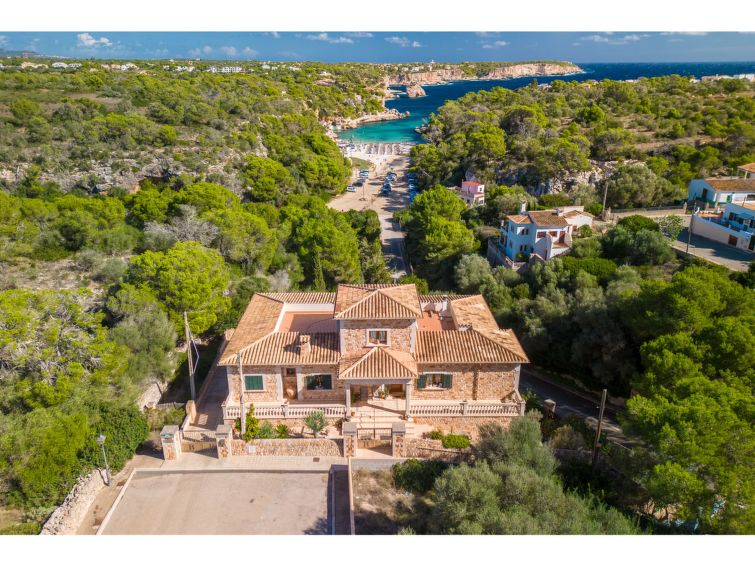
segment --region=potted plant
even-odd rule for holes
[[[325,428],[327,424],[324,413],[321,411],[313,411],[306,416],[304,420],[305,425],[313,432],[315,438],[317,438],[319,433]]]

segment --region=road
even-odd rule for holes
[[[363,188],[359,188],[355,193],[345,193],[335,198],[329,203],[330,207],[340,211],[372,209],[378,213],[381,229],[381,241],[388,268],[396,279],[407,273],[407,264],[405,251],[404,234],[392,223],[393,212],[405,209],[409,206],[408,189],[405,174],[409,164],[409,158],[404,155],[376,155],[366,154],[358,156],[370,161],[374,164],[369,177]],[[385,196],[378,195],[385,176],[390,169],[397,173],[398,179],[389,195]]]
[[[693,234],[691,239],[689,251],[689,254],[723,266],[735,271],[747,271],[751,262],[755,260],[755,254]],[[676,241],[672,244],[675,249],[686,253],[687,243],[689,237],[687,227],[680,234]]]
[[[591,399],[587,396],[580,394],[540,377],[529,368],[522,367],[519,386],[520,391],[528,389],[534,393],[541,401],[550,399],[556,402],[556,415],[561,418],[565,418],[574,415],[585,419],[587,425],[594,429],[597,425],[597,419],[599,412],[599,400]],[[616,407],[607,404],[604,415],[603,429],[608,439],[623,446],[630,446],[634,443],[624,435],[616,419]]]

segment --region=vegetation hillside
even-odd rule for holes
[[[413,153],[421,182],[427,187],[438,183],[451,184],[471,175],[491,184],[521,185],[536,193],[566,190],[577,200],[586,183],[596,187],[589,173],[602,177],[619,168],[622,181],[609,186],[607,206],[624,208],[665,204],[684,197],[689,179],[719,173],[733,173],[738,164],[755,161],[755,100],[755,85],[745,80],[722,80],[710,82],[695,82],[679,75],[625,82],[608,80],[583,82],[557,80],[548,85],[532,85],[514,91],[500,88],[468,94],[457,100],[448,101],[430,120],[423,132],[428,144],[415,146]],[[646,166],[641,173],[629,169],[632,162],[642,162]]]

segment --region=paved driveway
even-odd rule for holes
[[[103,528],[104,534],[331,534],[335,524],[336,532],[342,532],[343,526],[343,488],[343,470],[334,470],[334,475],[324,471],[285,472],[244,470],[218,471],[173,471],[169,472],[145,471],[136,472]],[[348,524],[348,502],[346,508],[346,524]],[[333,512],[334,500],[337,513]]]
[[[689,253],[695,256],[726,267],[735,271],[746,271],[750,263],[755,260],[755,254],[751,253],[693,234],[690,243]],[[674,248],[682,252],[686,252],[688,237],[688,229],[685,228],[673,244]]]

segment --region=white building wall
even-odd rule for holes
[[[696,217],[693,222],[692,227],[692,233],[710,240],[729,245],[729,236],[733,236],[737,238],[737,243],[736,247],[749,252],[748,246],[752,233],[732,230],[713,222]]]

